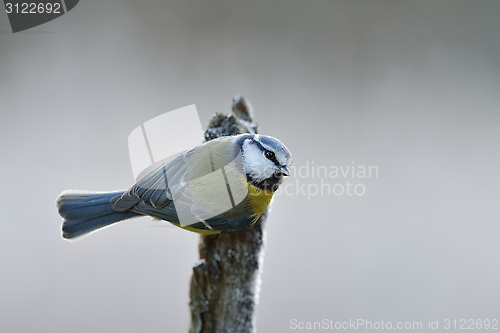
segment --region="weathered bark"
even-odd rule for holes
[[[260,271],[263,259],[264,226],[267,215],[267,210],[254,226],[236,233],[200,236],[199,250],[200,260],[194,267],[190,285],[190,302],[191,318],[190,333],[217,333],[221,332],[242,333],[255,332],[255,310],[258,296],[260,279]],[[236,96],[233,100],[232,115],[224,115],[216,113],[210,122],[204,137],[208,141],[218,137],[248,133],[256,133],[258,127],[253,122],[253,111],[249,103],[242,96]]]

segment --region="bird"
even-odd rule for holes
[[[162,163],[127,190],[108,192],[99,192],[76,190],[65,190],[57,197],[56,204],[59,214],[63,218],[62,227],[62,238],[72,241],[77,240],[91,233],[121,221],[143,216],[166,221],[186,230],[203,234],[214,234],[236,232],[252,226],[266,210],[280,185],[289,174],[292,161],[291,153],[283,143],[274,137],[257,134],[241,134],[234,136],[221,137],[201,144],[189,150],[170,161]]]

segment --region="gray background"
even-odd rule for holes
[[[192,266],[197,260],[197,235],[173,227],[162,228],[144,217],[108,228],[76,243],[65,242],[60,235],[60,219],[55,208],[55,198],[64,189],[112,190],[125,188],[134,183],[127,150],[127,135],[139,124],[169,110],[196,103],[204,127],[215,110],[229,112],[231,96],[242,92],[253,104],[262,133],[278,137],[292,150],[295,167],[313,161],[319,166],[377,165],[380,177],[363,180],[365,196],[315,196],[309,200],[303,194],[276,197],[269,222],[257,325],[260,332],[288,332],[291,318],[300,321],[366,319],[372,321],[422,321],[466,318],[481,319],[500,318],[499,203],[500,171],[500,1],[176,1],[112,1],[82,0],[71,12],[58,19],[23,33],[11,34],[6,14],[0,14],[0,170],[2,175],[0,245],[0,332],[186,332],[188,325],[188,285]],[[299,179],[303,184],[319,183],[320,179]],[[346,179],[326,179],[331,185]]]

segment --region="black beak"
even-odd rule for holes
[[[290,173],[287,167],[282,167],[281,166],[280,171],[283,176],[289,176],[290,174]]]

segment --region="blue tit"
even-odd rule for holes
[[[56,202],[59,213],[63,218],[62,235],[65,239],[76,239],[97,230],[121,221],[136,217],[147,216],[169,222],[184,229],[204,234],[213,234],[239,231],[253,225],[268,207],[275,192],[288,174],[292,160],[290,152],[283,143],[273,137],[254,134],[242,134],[237,136],[223,137],[204,143],[161,165],[152,171],[127,190],[112,192],[95,192],[67,190],[58,197]]]

